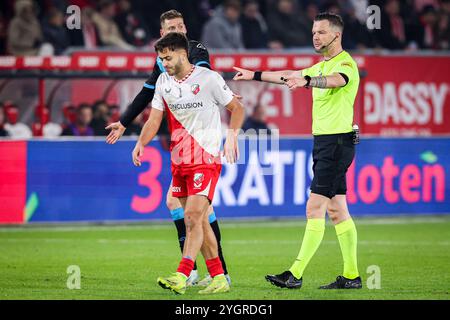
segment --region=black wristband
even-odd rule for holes
[[[307,75],[305,76],[304,77],[304,78],[307,82],[304,87],[309,87],[311,79],[311,77]]]
[[[254,73],[253,80],[260,81],[262,81],[261,77],[262,75],[262,71],[255,71]]]

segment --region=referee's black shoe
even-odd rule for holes
[[[342,276],[338,276],[335,282],[328,284],[329,285],[320,286],[319,289],[361,289],[362,287],[362,282],[360,277],[358,277],[354,279],[349,279]]]
[[[299,279],[295,278],[293,274],[289,271],[286,271],[282,273],[277,275],[267,275],[266,274],[265,279],[274,285],[278,287],[285,288],[293,289],[297,288],[301,288],[302,284],[302,278]]]

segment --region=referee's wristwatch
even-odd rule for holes
[[[305,88],[309,88],[310,83],[311,79],[311,77],[307,75],[303,77],[305,78],[304,79],[308,82],[304,85]]]

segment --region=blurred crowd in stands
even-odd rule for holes
[[[50,117],[50,111],[46,108],[35,108],[34,121],[29,127],[27,124],[20,122],[20,112],[18,107],[11,101],[0,102],[0,137],[23,139],[39,136],[47,138],[55,138],[60,136],[91,137],[107,136],[110,132],[104,128],[114,122],[119,121],[120,117],[120,109],[118,105],[110,104],[103,100],[98,100],[92,104],[82,103],[76,106],[68,102],[61,106],[63,117],[63,123],[52,123]],[[253,109],[252,113],[247,116],[242,128],[247,134],[271,134],[271,128],[267,125],[266,118],[266,113],[263,107],[258,103]],[[143,126],[147,120],[152,109],[148,107],[145,111],[136,117],[132,123],[127,126],[124,136],[138,136]],[[158,132],[160,138],[168,139],[169,131],[166,121],[163,121]]]
[[[159,36],[159,17],[162,12],[172,9],[176,9],[183,13],[190,38],[200,40],[210,49],[272,49],[311,48],[311,27],[314,16],[320,11],[328,11],[340,14],[343,18],[346,26],[344,34],[344,47],[349,50],[378,49],[405,50],[448,50],[450,35],[449,19],[450,15],[450,0],[290,0],[73,0],[1,0],[0,5],[0,55],[61,55],[70,47],[83,47],[87,49],[96,49],[104,47],[126,50],[152,50],[152,45]],[[81,10],[81,29],[68,30],[65,20],[70,16],[66,11],[69,5],[77,5]],[[371,5],[377,5],[380,9],[381,29],[369,30],[366,23],[368,17],[367,8]]]
[[[111,123],[119,120],[120,116],[119,106],[109,104],[103,100],[99,100],[92,104],[83,103],[77,106],[67,103],[61,107],[64,121],[61,123],[50,123],[49,110],[45,109],[36,108],[35,115],[35,121],[30,127],[25,124],[20,122],[19,108],[11,101],[0,102],[0,137],[10,137],[22,139],[30,138],[33,136],[41,136],[51,138],[62,136],[92,137],[97,136],[106,136],[110,132],[104,128]],[[127,128],[124,134],[126,136],[137,136],[139,135],[143,125],[148,118],[151,109],[146,109],[143,113],[136,118]],[[163,125],[159,134],[167,134],[167,128]]]

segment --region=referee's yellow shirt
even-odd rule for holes
[[[313,88],[313,107],[312,116],[313,120],[312,131],[313,135],[348,133],[352,131],[353,115],[353,107],[360,80],[358,68],[356,63],[347,51],[343,51],[328,61],[322,61],[306,69],[302,69],[302,75],[311,77],[320,76],[327,76],[336,73],[343,73],[349,78],[348,82],[344,87],[322,89],[320,88]]]

